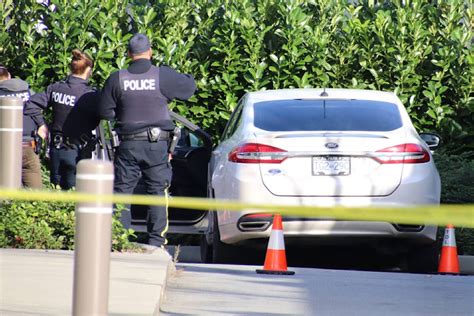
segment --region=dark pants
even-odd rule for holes
[[[132,194],[135,187],[141,176],[145,185],[146,193],[152,195],[167,196],[167,190],[171,183],[172,172],[168,157],[167,145],[167,141],[160,141],[153,143],[146,141],[131,140],[129,141],[122,141],[115,155],[114,165],[115,169],[114,192],[125,194]],[[147,229],[149,237],[148,244],[156,246],[160,246],[166,244],[166,233],[168,229],[168,220],[167,205],[163,206],[150,206],[147,218]],[[126,210],[122,211],[122,223],[126,229],[131,226],[131,217],[128,205]]]
[[[24,187],[38,189],[42,189],[41,168],[40,161],[38,155],[36,155],[30,143],[24,143],[22,149],[22,183]]]
[[[69,190],[75,186],[76,166],[79,156],[79,149],[74,144],[71,148],[62,146],[62,147],[58,149],[51,145],[50,150],[50,182],[56,186],[58,185],[64,190]]]

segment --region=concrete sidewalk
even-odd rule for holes
[[[0,315],[71,315],[72,309],[73,271],[74,255],[73,251],[0,249]],[[156,248],[147,248],[147,253],[111,253],[109,297],[109,315],[159,315],[158,303],[161,299],[168,274],[174,270],[174,265],[171,257],[165,250]]]

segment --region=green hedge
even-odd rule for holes
[[[465,152],[458,155],[454,155],[441,148],[442,149],[434,154],[434,159],[440,174],[442,187],[441,194],[441,203],[446,204],[474,204],[474,152]]]
[[[111,72],[126,65],[126,42],[134,31],[145,32],[152,40],[156,64],[167,64],[194,75],[198,82],[199,92],[189,103],[175,103],[178,111],[215,134],[225,123],[238,100],[245,91],[293,87],[334,87],[378,89],[396,92],[405,104],[416,126],[421,130],[438,130],[446,140],[456,140],[459,145],[472,148],[474,142],[459,139],[474,136],[472,89],[474,62],[471,42],[472,38],[473,9],[466,0],[432,1],[421,0],[387,1],[306,0],[195,0],[191,1],[171,0],[131,0],[127,1],[105,0],[50,0],[48,7],[39,4],[34,0],[3,0],[0,4],[0,28],[7,30],[0,33],[0,53],[3,62],[13,69],[14,74],[28,80],[35,90],[42,90],[48,84],[65,76],[72,49],[77,47],[88,50],[97,61],[93,81],[99,87]],[[37,21],[41,21],[47,28],[40,31]]]
[[[151,38],[157,64],[167,64],[194,75],[198,84],[198,93],[187,103],[173,103],[175,110],[217,135],[242,95],[247,91],[265,89],[299,87],[334,87],[376,89],[396,92],[404,103],[418,130],[437,130],[445,140],[445,152],[465,155],[466,151],[474,149],[473,91],[474,61],[472,44],[473,32],[473,7],[465,0],[348,1],[344,0],[191,0],[131,0],[127,1],[105,0],[49,0],[49,6],[38,4],[36,0],[1,0],[0,5],[0,62],[6,64],[14,75],[27,80],[36,91],[42,91],[47,84],[64,78],[67,73],[71,49],[76,48],[86,49],[96,61],[92,83],[99,87],[111,72],[127,65],[126,44],[132,33],[139,31],[147,34]],[[443,202],[472,203],[472,186],[462,183],[474,183],[466,171],[473,170],[467,159],[452,156],[438,162],[443,184]],[[59,205],[49,207],[37,204],[36,209],[44,207],[60,226],[63,214],[54,213]],[[9,211],[19,212],[19,219],[28,207],[18,203],[9,204]],[[63,247],[71,247],[67,238],[60,241],[46,241],[52,244],[60,242]],[[474,253],[472,242],[467,242],[468,251]],[[39,21],[47,28],[42,30]]]
[[[450,154],[449,150],[442,149],[435,153],[434,157],[441,179],[442,190],[441,191],[441,204],[474,204],[474,152],[465,152],[459,155]],[[459,254],[465,254],[474,255],[474,229],[470,228],[456,227],[456,238]],[[445,230],[439,229],[439,236],[441,239]]]
[[[32,202],[20,201],[0,201],[0,248],[48,249],[59,249],[70,250],[74,249],[75,215],[75,203],[67,202],[52,202],[36,201]],[[112,251],[140,251],[141,248],[135,244],[129,242],[129,238],[134,236],[133,231],[124,229],[119,220],[118,221],[120,210],[114,214],[112,221]]]

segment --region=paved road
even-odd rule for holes
[[[329,258],[318,258],[328,254],[323,252],[308,255],[308,251],[299,250],[291,256],[291,251],[287,251],[287,259],[290,265],[297,267],[353,270],[382,271],[391,272],[400,270],[398,267],[389,265],[383,266],[376,260],[377,256],[373,256],[367,260],[363,258],[356,258],[351,254],[346,254],[342,256],[336,252],[326,257],[333,257],[332,260],[326,260]],[[177,258],[178,262],[185,263],[201,263],[199,246],[180,246]],[[474,256],[459,256],[461,270],[461,274],[471,275],[474,276]],[[171,245],[166,247],[170,254],[174,256],[177,246]],[[253,264],[256,265],[263,264],[264,260],[263,255],[260,260],[256,260]]]
[[[257,275],[254,270],[261,267],[248,266],[189,264],[182,263],[177,265],[177,269],[174,275],[168,279],[168,283],[161,306],[162,315],[324,315],[474,315],[474,276],[452,276],[409,274],[401,273],[295,268],[296,276],[273,276]]]

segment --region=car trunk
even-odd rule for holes
[[[292,132],[266,134],[257,138],[257,143],[273,146],[287,151],[287,158],[280,163],[261,163],[260,168],[262,181],[267,189],[273,194],[279,196],[385,196],[391,194],[399,186],[402,174],[403,164],[382,164],[371,156],[378,150],[400,144],[404,136],[396,132],[350,132],[330,133],[306,132],[302,133]]]

